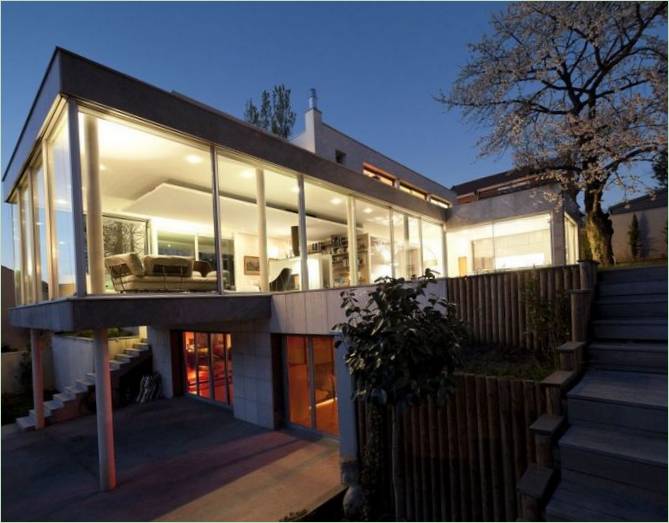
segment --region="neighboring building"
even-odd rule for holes
[[[3,198],[12,205],[17,306],[9,312],[13,325],[30,329],[36,344],[40,333],[94,331],[96,375],[102,473],[110,466],[111,396],[106,328],[123,326],[146,329],[155,371],[161,374],[164,396],[191,395],[233,410],[235,417],[270,428],[285,424],[345,439],[343,407],[337,400],[348,375],[334,349],[331,327],[342,319],[340,288],[371,283],[380,276],[413,277],[428,269],[450,275],[575,261],[576,247],[568,243],[571,203],[549,185],[457,205],[455,193],[323,124],[314,98],[308,111],[306,132],[290,143],[186,97],[157,88],[59,48],[53,56],[3,178]],[[443,280],[437,291],[446,294]]]
[[[456,195],[449,189],[350,137],[340,131],[325,123],[317,102],[316,90],[311,89],[308,109],[305,114],[305,131],[290,141],[295,144],[320,156],[363,174],[384,184],[398,189],[423,200],[429,201],[444,208],[450,207],[455,201]]]
[[[457,196],[458,205],[449,210],[447,221],[447,273],[449,277],[499,270],[536,266],[573,264],[577,262],[579,252],[578,233],[579,213],[577,204],[557,183],[519,170],[513,170],[463,183],[452,187]]]
[[[667,255],[667,189],[662,189],[644,196],[610,206],[609,211],[614,231],[612,239],[612,245],[615,259],[617,263],[633,261],[628,236],[633,216],[636,215],[639,224],[640,254],[639,258],[648,260],[659,259],[666,259]]]

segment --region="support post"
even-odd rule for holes
[[[596,270],[597,262],[590,260],[578,260],[579,269],[580,289],[586,289],[591,290],[595,288],[596,282],[597,271]]]
[[[269,292],[268,257],[266,215],[265,178],[263,169],[257,168],[256,173],[257,212],[258,228],[259,268],[260,290],[263,292]]]
[[[87,176],[86,185],[86,200],[87,204],[86,221],[86,230],[88,249],[88,270],[90,277],[90,294],[104,294],[105,281],[103,229],[99,171],[99,148],[97,122],[95,117],[86,114],[84,122],[86,153],[86,172]]]
[[[116,474],[112,408],[112,396],[107,333],[106,329],[95,329],[93,333],[95,366],[96,398],[96,409],[98,444],[99,478],[100,489],[104,491],[113,489],[116,485]]]
[[[394,212],[392,206],[389,209],[389,225],[390,247],[391,269],[391,276],[396,279],[396,269],[395,250],[394,227]]]
[[[307,243],[306,234],[306,215],[305,196],[304,175],[298,175],[298,209],[299,213],[298,230],[299,237],[300,263],[301,291],[309,290],[308,265]]]
[[[358,285],[357,243],[357,235],[356,220],[355,201],[353,196],[347,196],[347,213],[348,235],[348,249],[349,271],[349,280],[350,286],[354,286]]]
[[[35,418],[35,430],[43,429],[45,425],[44,404],[43,366],[42,359],[42,340],[40,331],[32,328],[30,332],[31,344],[32,374],[33,394],[33,399]]]
[[[590,317],[590,311],[593,291],[590,289],[570,290],[571,312],[571,342],[583,342],[587,341],[588,328]]]

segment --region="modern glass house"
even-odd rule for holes
[[[15,286],[18,306],[9,312],[13,325],[31,329],[33,364],[39,377],[44,334],[93,329],[101,486],[110,489],[115,484],[107,328],[136,326],[144,329],[153,353],[153,369],[162,376],[164,396],[187,394],[232,409],[236,417],[271,428],[285,424],[344,439],[347,425],[337,400],[346,374],[333,346],[332,325],[342,320],[339,291],[342,287],[363,286],[384,275],[410,279],[429,268],[442,275],[454,276],[537,265],[562,264],[576,259],[577,245],[566,204],[527,195],[490,207],[459,203],[454,192],[407,169],[405,174],[389,160],[360,145],[330,127],[322,145],[304,135],[292,144],[179,94],[167,92],[62,49],[55,51],[3,178],[3,198],[12,205]],[[40,379],[35,380],[35,414],[29,421],[35,429],[45,426]]]

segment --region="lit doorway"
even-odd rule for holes
[[[227,333],[208,333],[187,331],[183,333],[182,341],[185,375],[185,392],[191,395],[230,406],[233,400],[232,347],[231,335]]]
[[[284,353],[287,409],[287,419],[290,424],[334,436],[339,435],[337,398],[335,380],[334,355],[334,342],[331,336],[299,336],[291,335],[284,337]]]

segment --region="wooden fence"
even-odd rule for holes
[[[567,291],[581,288],[579,265],[563,266],[526,270],[493,273],[447,279],[448,300],[456,304],[460,318],[467,324],[474,343],[511,347],[535,349],[542,345],[542,340],[532,332],[528,323],[529,308],[524,293],[532,280],[536,278],[536,287],[542,299],[551,299]]]
[[[545,392],[541,384],[532,381],[462,374],[456,376],[456,390],[444,407],[438,407],[432,402],[408,410],[401,415],[399,471],[404,483],[404,499],[399,503],[406,519],[416,521],[475,521],[479,520],[516,521],[519,509],[516,484],[530,463],[536,463],[536,448],[528,427],[546,410]],[[387,509],[392,514],[393,501],[390,415],[384,414],[381,487],[388,504]],[[365,449],[368,439],[369,421],[364,403],[357,402],[358,438],[361,464],[365,459]]]

